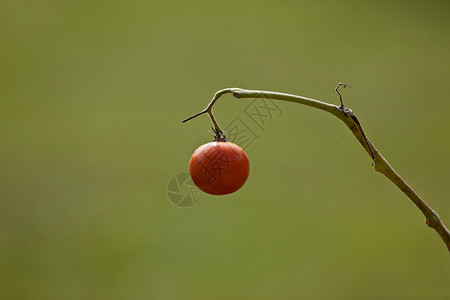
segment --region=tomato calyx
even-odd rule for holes
[[[223,131],[219,129],[217,130],[211,127],[212,131],[213,129],[214,135],[213,133],[214,139],[213,141],[226,142],[227,142],[227,139]]]

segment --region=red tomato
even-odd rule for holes
[[[193,154],[190,161],[190,173],[193,180],[197,187],[206,193],[214,195],[223,195],[233,193],[242,187],[248,178],[249,172],[249,161],[247,156],[243,149],[234,143],[217,141],[208,143],[201,146],[196,149]]]

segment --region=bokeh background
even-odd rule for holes
[[[343,90],[345,103],[356,113],[370,139],[411,186],[450,224],[450,160],[449,156],[450,108],[450,6],[448,1],[138,1],[0,1],[0,299],[425,299],[450,299],[450,254],[437,234],[425,225],[423,216],[391,182],[373,170],[370,159],[344,124],[329,114],[296,104],[276,102],[284,113],[271,121],[247,151],[251,164],[251,174],[244,188],[232,195],[216,197],[203,194],[195,205],[184,209],[171,204],[167,194],[168,184],[175,175],[188,171],[189,158],[196,147],[211,140],[207,115],[183,124],[179,121],[203,109],[217,90],[228,87],[270,90],[293,93],[338,104],[334,88],[339,81],[352,83],[352,88]],[[215,105],[216,118],[225,125],[239,115],[250,101],[226,96]]]

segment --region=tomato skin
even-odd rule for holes
[[[218,142],[212,142],[202,145],[196,149],[191,157],[190,164],[190,171],[191,177],[198,188],[206,193],[214,195],[224,195],[232,193],[236,191],[242,187],[248,178],[250,168],[248,158],[243,149],[234,143],[217,141]]]

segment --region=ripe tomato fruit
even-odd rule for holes
[[[249,161],[247,156],[242,148],[235,144],[230,142],[215,141],[203,145],[197,148],[192,155],[190,162],[190,173],[193,180],[197,187],[206,193],[214,195],[223,195],[233,193],[242,187],[248,178],[249,172]]]

